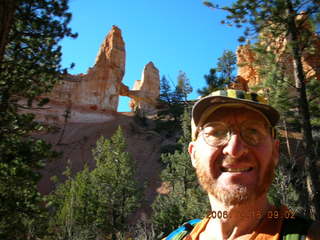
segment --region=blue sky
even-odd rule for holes
[[[132,88],[135,80],[140,79],[143,68],[149,61],[153,62],[160,72],[160,77],[165,76],[175,82],[180,69],[186,73],[194,90],[190,95],[190,100],[199,97],[196,90],[206,85],[203,75],[208,73],[210,68],[215,67],[217,60],[225,50],[235,51],[239,44],[237,40],[242,31],[237,29],[220,24],[225,12],[210,9],[202,4],[202,0],[115,0],[70,0],[70,10],[74,16],[69,26],[80,35],[75,39],[66,39],[61,42],[63,54],[62,63],[65,68],[73,62],[77,65],[69,72],[73,74],[86,73],[89,67],[93,66],[100,45],[113,25],[117,25],[122,31],[122,35],[126,45],[126,70],[123,83]],[[129,98],[120,96],[118,111],[123,112],[130,111],[128,106]],[[214,2],[223,5],[230,4],[230,0]]]

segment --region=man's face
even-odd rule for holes
[[[240,135],[239,127],[249,121],[261,122],[263,125],[267,125],[266,121],[259,113],[243,108],[223,108],[216,111],[210,116],[206,122],[222,122],[231,128],[235,129],[232,133],[228,142],[220,146],[209,146],[204,139],[202,131],[200,132],[196,141],[189,144],[189,152],[200,183],[207,192],[218,200],[226,205],[236,205],[248,200],[254,200],[266,193],[272,181],[274,169],[278,160],[278,148],[279,142],[273,139],[269,131],[267,135],[256,145],[252,146],[245,142]]]

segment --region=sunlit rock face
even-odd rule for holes
[[[63,122],[67,120],[69,122],[102,122],[109,121],[117,111],[119,99],[119,96],[126,96],[131,98],[130,104],[132,111],[139,110],[147,114],[154,114],[156,111],[160,89],[160,82],[159,71],[151,61],[145,66],[142,75],[141,80],[135,82],[133,89],[131,91],[126,85],[122,83],[125,71],[125,61],[126,57],[125,44],[121,34],[121,30],[114,25],[104,40],[98,52],[94,66],[88,69],[86,74],[71,75],[69,74],[65,75],[62,81],[57,84],[49,94],[40,97],[48,97],[50,101],[43,110],[27,110],[36,113],[38,119],[48,122]]]
[[[238,72],[236,80],[237,80],[238,88],[242,90],[247,90],[251,86],[257,85],[260,81],[258,70],[254,64],[255,58],[256,57],[254,52],[250,49],[250,45],[243,45],[245,46],[240,46],[237,50],[237,58]]]
[[[309,22],[305,20],[305,16],[302,12],[297,18],[297,23],[302,25],[308,34],[308,47],[302,54],[302,59],[303,69],[306,75],[306,79],[309,80],[313,78],[320,80],[320,36],[313,32],[312,28]],[[243,45],[238,48],[237,53],[237,57],[238,71],[236,87],[241,88],[245,90],[262,82],[262,80],[259,76],[259,68],[256,64],[257,57],[254,51],[252,50],[250,45]],[[273,52],[276,56],[276,61],[281,64],[283,73],[284,72],[293,82],[295,78],[293,74],[294,72],[294,67],[292,55],[288,53],[288,36],[281,35],[275,39],[269,36],[267,32],[260,33],[260,43],[268,46],[266,50]],[[300,36],[298,37],[302,38],[305,36]]]
[[[134,84],[133,89],[127,95],[132,98],[130,102],[130,107],[132,111],[139,110],[145,113],[151,113],[155,112],[157,107],[160,89],[160,78],[159,71],[152,62],[149,62],[144,68],[142,73],[141,80],[136,80]]]
[[[121,31],[118,27],[113,26],[111,30],[105,39],[101,46],[97,56],[96,61],[93,67],[89,68],[87,74],[72,75],[68,75],[61,83],[56,86],[49,96],[51,101],[70,105],[73,107],[80,107],[84,109],[99,110],[106,110],[117,111],[120,89],[125,70],[125,44],[122,38]]]

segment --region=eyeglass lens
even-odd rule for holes
[[[220,146],[226,144],[230,139],[233,131],[228,125],[223,122],[209,122],[202,127],[202,131],[204,139],[206,143],[212,146]],[[267,126],[263,122],[253,121],[247,121],[236,127],[239,131],[241,137],[243,141],[252,146],[258,145],[268,134],[269,130]]]

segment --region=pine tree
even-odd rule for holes
[[[75,177],[71,177],[70,170],[66,171],[68,177],[66,182],[58,186],[57,190],[50,196],[49,206],[52,212],[51,221],[51,229],[53,233],[53,239],[96,239],[100,237],[110,236],[116,240],[117,233],[126,230],[127,218],[139,207],[142,193],[136,179],[134,162],[126,150],[127,145],[121,128],[119,127],[115,134],[109,140],[102,137],[99,138],[93,151],[93,155],[96,162],[96,168],[90,171],[86,166],[83,171],[77,173]]]
[[[304,185],[303,176],[305,173],[299,169],[295,162],[293,162],[289,159],[287,155],[280,154],[279,164],[275,172],[275,177],[273,182],[268,193],[268,197],[271,202],[276,206],[285,205],[293,212],[297,214],[302,216],[306,214],[305,208],[307,207],[304,200],[304,196],[300,191],[305,187]]]
[[[22,114],[19,110],[31,107],[34,99],[38,96],[50,90],[59,79],[63,70],[60,65],[61,55],[61,49],[58,42],[66,36],[74,36],[68,26],[71,16],[68,10],[68,0],[13,0],[11,1],[1,1],[0,6],[1,21],[0,26],[0,112],[0,213],[0,239],[16,239],[31,238],[36,238],[35,234],[39,234],[38,225],[34,223],[43,215],[42,197],[39,193],[36,186],[41,177],[40,172],[46,161],[55,156],[49,144],[30,135],[44,128],[34,120],[34,114]],[[48,99],[45,99],[38,104],[42,106]],[[20,100],[25,100],[26,104],[22,104]]]
[[[172,132],[180,128],[181,117],[184,110],[184,107],[188,105],[187,100],[188,96],[192,91],[192,86],[190,85],[190,81],[186,75],[183,71],[179,71],[177,79],[177,84],[174,89],[172,89],[167,79],[163,76],[160,83],[160,95],[159,99],[164,107],[161,111],[158,112],[158,121],[157,123],[159,131],[164,128],[170,132],[169,128],[172,129]]]
[[[219,79],[217,76],[217,72],[215,68],[211,68],[209,72],[209,74],[205,75],[204,76],[206,82],[206,86],[201,89],[198,89],[197,91],[201,96],[205,96],[216,90],[217,90],[217,85],[222,85],[219,83]]]
[[[188,144],[191,138],[190,127],[190,113],[185,110],[183,116],[182,128],[183,133],[179,141],[181,145],[181,151],[176,150],[173,154],[169,153],[161,154],[161,159],[165,167],[161,174],[161,180],[168,184],[170,192],[166,195],[159,195],[156,199],[152,206],[154,213],[152,218],[155,229],[158,233],[167,234],[184,222],[191,219],[196,218],[203,217],[204,215],[209,209],[207,197],[198,184],[196,175],[191,163],[190,157],[188,153]]]
[[[211,68],[208,75],[204,75],[204,77],[206,81],[206,86],[201,89],[196,90],[201,96],[205,96],[209,94],[214,91],[222,89],[227,88],[230,83],[234,82],[235,78],[234,73],[236,62],[236,57],[234,53],[232,51],[228,50],[224,50],[223,54],[218,60],[217,64],[217,68]]]
[[[221,74],[220,78],[224,79],[225,84],[227,84],[227,85],[234,81],[235,77],[233,73],[234,73],[236,64],[236,56],[232,51],[228,50],[224,50],[223,55],[219,58],[218,59],[217,68],[217,72],[221,73]]]
[[[92,172],[95,184],[97,184],[98,199],[101,206],[105,206],[105,208],[100,210],[97,214],[105,219],[99,223],[108,229],[108,233],[112,235],[114,239],[117,232],[125,230],[125,223],[128,217],[138,208],[141,197],[141,190],[138,186],[136,179],[134,161],[126,150],[127,146],[124,137],[122,129],[119,127],[115,134],[111,138],[110,140],[107,140],[102,137],[97,141],[97,145],[93,152],[94,158],[98,167]]]
[[[170,84],[166,77],[164,76],[163,76],[160,81],[160,91],[159,100],[161,108],[162,109],[157,112],[157,119],[156,124],[157,122],[156,128],[158,132],[163,132],[163,129],[168,130],[169,133],[171,128],[173,130],[172,131],[178,127],[179,123],[179,119],[182,106],[180,101],[176,95],[176,91],[172,89]]]
[[[79,172],[73,177],[69,165],[64,173],[66,180],[63,184],[59,184],[57,188],[47,199],[47,206],[50,211],[50,215],[48,217],[49,225],[47,239],[69,239],[67,240],[76,239],[96,239],[100,232],[97,222],[101,221],[96,214],[100,207],[97,200],[97,194],[95,184],[92,180],[91,173],[86,165],[83,170]]]
[[[188,96],[192,91],[193,90],[190,84],[190,80],[187,77],[185,72],[181,71],[180,70],[177,79],[177,84],[175,92],[177,97],[177,101],[182,100],[186,102]]]
[[[252,46],[253,51],[255,51],[256,55],[256,60],[254,64],[259,70],[259,76],[262,80],[260,84],[252,88],[253,90],[258,91],[265,91],[268,98],[270,104],[278,110],[281,114],[281,121],[287,121],[292,126],[297,124],[296,110],[298,106],[295,100],[295,96],[290,96],[290,92],[292,92],[293,85],[288,77],[285,73],[284,68],[284,64],[276,60],[278,56],[275,53],[265,50],[265,47],[261,47],[258,42],[256,45]]]
[[[170,85],[166,77],[164,76],[163,75],[160,81],[160,93],[159,97],[160,101],[165,102],[163,103],[171,104],[172,102],[172,90]]]
[[[314,137],[315,137],[319,138],[317,139],[319,142],[320,120],[320,93],[320,80],[314,78],[307,82],[307,91],[308,101],[310,105],[310,109],[311,117],[310,115],[312,127],[314,131]]]

